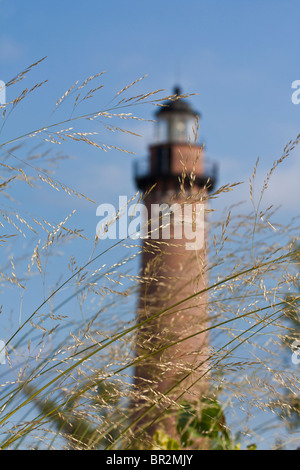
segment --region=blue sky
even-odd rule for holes
[[[84,2],[1,0],[0,5],[0,78],[6,82],[33,62],[45,56],[46,60],[29,75],[28,81],[21,82],[20,90],[39,81],[49,80],[42,88],[22,103],[9,120],[1,135],[3,140],[35,129],[48,120],[57,100],[75,82],[105,70],[106,74],[96,83],[105,85],[93,101],[93,110],[104,108],[117,91],[143,75],[148,75],[131,90],[135,94],[165,88],[161,96],[168,95],[178,82],[184,92],[199,94],[190,98],[190,102],[202,115],[200,123],[200,140],[205,142],[207,158],[219,162],[219,185],[241,181],[245,183],[213,203],[217,218],[227,205],[246,200],[245,211],[249,205],[249,180],[258,156],[260,160],[257,175],[257,199],[267,172],[281,155],[285,144],[299,133],[299,119],[300,105],[294,105],[291,100],[293,81],[299,79],[299,50],[298,1],[228,1],[214,0],[210,1],[164,2],[156,0],[149,2],[113,0],[109,2],[88,0]],[[147,148],[154,138],[153,123],[134,121],[128,128],[144,137],[136,138],[120,133],[112,136],[97,128],[106,144],[113,144],[135,152],[136,156],[113,151],[105,153],[85,145],[70,145],[62,150],[72,155],[72,159],[61,163],[56,174],[57,179],[92,198],[97,204],[105,202],[117,204],[119,194],[132,196],[136,190],[133,178],[132,164],[135,159],[147,155]],[[21,199],[24,210],[35,209],[35,213],[42,212],[58,222],[75,209],[74,226],[83,228],[88,238],[93,238],[97,221],[94,205],[54,191],[44,185],[41,191],[24,191],[24,184],[14,186],[14,197]],[[298,149],[275,171],[264,197],[263,207],[280,204],[279,221],[285,223],[298,213],[300,163]],[[131,110],[142,118],[153,119],[154,106],[146,105]],[[13,99],[11,88],[7,90],[7,99]]]
[[[274,160],[280,157],[285,144],[299,133],[300,105],[294,105],[291,100],[291,83],[299,78],[299,52],[298,1],[245,0],[175,1],[171,2],[154,0],[150,2],[113,0],[108,2],[87,0],[83,2],[73,1],[0,0],[0,79],[6,82],[35,61],[47,55],[46,60],[30,73],[28,81],[21,82],[19,90],[46,79],[48,83],[21,104],[8,121],[0,138],[4,140],[34,130],[48,120],[57,100],[74,82],[103,71],[108,71],[97,83],[105,85],[93,102],[93,110],[105,107],[117,91],[143,75],[149,75],[131,90],[135,94],[165,88],[161,96],[168,95],[178,82],[184,92],[199,94],[190,98],[193,107],[201,112],[200,139],[205,142],[207,157],[219,163],[219,185],[241,181],[246,182],[230,194],[213,203],[218,218],[226,205],[243,200],[249,201],[249,181],[256,159],[260,157],[257,179],[258,189]],[[111,143],[135,152],[136,156],[113,151],[105,153],[85,145],[70,145],[63,151],[71,154],[72,159],[61,163],[56,172],[57,179],[92,198],[97,203],[117,203],[119,194],[131,196],[136,192],[133,178],[132,165],[134,159],[147,155],[147,147],[153,140],[153,123],[133,121],[129,129],[142,134],[142,139],[122,134],[107,135],[100,127],[104,142]],[[59,223],[75,208],[74,225],[82,227],[86,236],[93,239],[97,222],[96,206],[52,190],[43,184],[42,190],[27,191],[23,184],[15,184],[12,194],[20,201],[20,209],[46,215]],[[281,204],[280,221],[285,222],[298,213],[300,192],[299,178],[300,166],[298,149],[274,173],[264,201],[265,207],[271,204]],[[133,109],[142,118],[153,119],[154,106],[148,105]],[[14,98],[10,87],[7,91],[7,100]]]
[[[285,144],[298,134],[299,108],[291,103],[291,83],[298,78],[299,51],[298,1],[278,1],[192,1],[182,2],[98,1],[77,2],[2,0],[0,4],[0,78],[6,81],[33,62],[47,55],[47,60],[31,76],[50,80],[37,98],[32,98],[31,111],[18,127],[32,129],[45,112],[50,112],[55,102],[75,81],[105,70],[104,89],[99,95],[99,107],[107,102],[119,89],[147,73],[147,78],[135,88],[140,92],[164,88],[167,95],[176,83],[180,83],[184,92],[199,93],[192,100],[194,107],[202,113],[200,137],[206,144],[208,157],[218,161],[220,168],[220,183],[248,180],[258,155],[261,161],[261,178],[279,156]],[[100,200],[97,174],[98,168],[104,176],[115,169],[117,186],[130,195],[134,190],[130,158],[111,153],[107,158],[91,149],[74,148],[77,161],[72,167],[60,168],[63,173],[70,172],[72,184],[83,191],[89,189],[92,197]],[[299,197],[297,181],[299,164],[295,154],[277,173],[267,199],[284,204],[286,210],[293,212],[297,207],[296,198],[283,189],[288,183]],[[124,136],[117,136],[118,142],[139,155],[145,155],[153,136],[152,124],[135,127],[144,134],[144,139],[129,139]],[[143,117],[152,119],[153,107],[148,106],[141,111]],[[249,197],[247,184],[233,198]],[[278,184],[282,183],[282,191],[278,192]],[[15,116],[14,126],[20,122]]]
[[[246,181],[236,191],[213,203],[217,217],[222,215],[225,205],[242,200],[249,201],[249,181],[256,159],[261,157],[257,176],[258,188],[274,161],[280,158],[285,144],[299,134],[300,105],[294,105],[291,100],[293,80],[300,80],[299,61],[299,0],[228,0],[144,1],[128,0],[93,1],[47,0],[0,0],[0,80],[7,82],[30,64],[47,55],[47,59],[30,73],[29,84],[47,79],[48,83],[38,92],[24,101],[9,120],[1,136],[1,141],[33,130],[49,118],[57,100],[74,82],[106,70],[100,81],[104,86],[93,103],[93,110],[103,108],[120,89],[142,76],[147,75],[132,91],[138,93],[164,88],[163,96],[171,93],[174,85],[180,83],[183,92],[199,94],[190,98],[193,107],[201,112],[200,140],[205,142],[207,157],[219,163],[219,184]],[[117,203],[119,194],[131,196],[136,192],[132,170],[132,160],[147,155],[147,148],[153,139],[153,123],[133,122],[129,129],[143,134],[143,138],[136,138],[123,134],[110,136],[101,129],[105,143],[124,147],[136,153],[136,157],[115,151],[107,153],[82,145],[69,145],[67,151],[71,153],[72,159],[61,163],[56,172],[56,178],[92,198],[97,203]],[[41,190],[25,192],[23,184],[14,186],[13,194],[20,201],[20,209],[44,215],[59,223],[75,208],[74,226],[83,228],[86,236],[93,239],[97,222],[95,205],[57,193],[44,185]],[[300,186],[299,182],[300,166],[298,149],[275,171],[263,205],[282,204],[278,219],[284,223],[299,213]],[[148,105],[131,110],[146,119],[153,119],[154,106]],[[86,259],[89,248],[82,245],[77,253],[78,259]],[[37,298],[31,296],[24,301],[29,310],[37,304]],[[7,293],[7,299],[13,303],[13,293]],[[65,269],[64,262],[60,262],[61,269]],[[12,99],[8,88],[7,99]],[[20,245],[20,253],[25,245]]]

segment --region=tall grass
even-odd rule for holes
[[[263,197],[272,175],[298,144],[299,136],[289,142],[267,175],[262,188],[254,191],[258,161],[250,178],[249,193],[253,206],[251,213],[244,213],[235,207],[224,210],[222,218],[209,214],[208,260],[208,286],[151,314],[140,323],[136,321],[137,299],[140,287],[146,282],[145,273],[136,272],[137,260],[141,253],[141,244],[131,239],[119,240],[103,247],[101,234],[87,241],[80,228],[71,228],[72,213],[56,224],[28,207],[26,214],[19,212],[17,202],[10,197],[14,184],[23,184],[23,191],[30,191],[40,183],[56,191],[94,202],[68,181],[58,181],[50,168],[62,158],[51,149],[63,144],[65,156],[71,143],[82,143],[95,148],[95,152],[121,151],[127,154],[133,153],[114,144],[114,132],[126,133],[136,139],[136,132],[130,129],[130,123],[145,119],[130,113],[141,109],[140,104],[160,106],[165,99],[178,99],[173,95],[161,97],[162,90],[128,96],[139,79],[119,91],[104,109],[97,109],[94,98],[103,92],[103,72],[72,85],[57,101],[47,124],[1,141],[1,247],[4,257],[1,273],[3,292],[10,290],[13,300],[12,326],[8,326],[12,305],[2,303],[2,321],[10,332],[6,342],[7,366],[0,366],[1,386],[0,409],[1,449],[143,449],[196,447],[199,437],[205,439],[207,448],[260,448],[296,448],[299,444],[299,430],[287,431],[290,413],[299,413],[286,396],[299,397],[299,370],[291,363],[286,338],[291,334],[286,320],[287,304],[298,312],[298,293],[299,228],[295,222],[283,226],[276,222],[276,210],[272,207],[262,210]],[[152,346],[157,338],[150,338],[147,353],[136,356],[137,332],[156,318],[165,315],[172,317],[173,312],[184,312],[191,299],[199,300],[205,291],[208,296],[208,325],[193,332],[195,336],[209,330],[210,342],[209,353],[204,365],[199,352],[197,380],[207,380],[211,386],[206,394],[187,404],[180,385],[196,371],[186,367],[177,383],[163,394],[147,393],[142,397],[148,403],[140,416],[131,404],[141,399],[132,379],[136,365],[155,361],[158,353],[189,339],[185,335],[179,340],[166,340],[158,350]],[[2,107],[2,135],[21,102],[42,89],[43,81],[24,89],[13,99]],[[48,287],[48,266],[55,257],[56,251],[65,249],[75,251],[67,261],[68,269],[51,275],[52,289]],[[9,96],[39,65],[39,60],[7,83]],[[167,414],[174,416],[178,437],[168,436],[160,423]],[[43,286],[42,301],[24,313],[22,307],[24,300],[31,306],[38,297],[34,280],[39,275]],[[236,182],[217,189],[206,198],[212,201],[235,189]],[[20,242],[25,237],[31,237],[25,255],[16,259]],[[111,133],[112,141],[104,142],[101,133],[94,130],[95,122]],[[169,278],[166,296],[173,299],[175,283]],[[68,113],[56,120],[56,113],[63,111],[65,103],[69,103]],[[171,361],[161,364],[162,370],[171,371],[174,366]],[[76,261],[78,251],[85,256],[85,263]],[[15,310],[15,298],[20,295],[20,310]],[[151,273],[151,283],[156,279],[154,261]],[[136,193],[131,200],[138,202],[144,196]],[[89,108],[80,115],[80,106],[88,103]],[[154,422],[158,430],[153,435],[149,431]],[[157,243],[157,257],[165,247]],[[147,383],[148,393],[152,390],[153,383]],[[32,145],[25,155],[28,143]]]

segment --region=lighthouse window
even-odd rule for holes
[[[157,170],[158,174],[165,174],[169,173],[170,169],[170,148],[168,147],[162,147],[157,149]]]
[[[156,142],[158,143],[167,142],[168,140],[168,124],[166,120],[164,119],[159,119],[157,123],[156,130]]]
[[[169,130],[169,140],[172,142],[182,142],[186,141],[186,123],[185,119],[179,116],[174,116],[170,119]]]

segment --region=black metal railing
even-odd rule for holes
[[[176,174],[169,171],[165,168],[156,168],[155,170],[151,169],[149,157],[144,158],[134,161],[134,176],[138,189],[144,190],[161,180],[169,180],[173,179],[177,181],[181,174]],[[200,186],[207,186],[210,191],[214,188],[217,180],[218,167],[217,163],[212,161],[208,159],[205,159],[204,168],[204,172],[200,175],[196,175],[195,182],[197,184]]]

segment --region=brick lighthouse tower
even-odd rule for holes
[[[136,412],[141,438],[153,436],[155,430],[162,427],[170,435],[176,435],[175,426],[176,405],[184,399],[197,403],[204,396],[207,389],[207,379],[201,377],[207,366],[206,362],[208,345],[207,324],[207,250],[206,243],[205,210],[208,193],[214,186],[216,174],[215,165],[209,168],[204,159],[203,147],[197,141],[199,114],[194,111],[186,99],[181,97],[180,89],[176,86],[173,97],[165,103],[156,114],[156,143],[150,146],[148,161],[138,161],[135,168],[135,178],[137,187],[143,192],[148,215],[147,237],[143,238],[142,271],[138,317],[139,328],[137,335],[137,362],[135,370]]]

